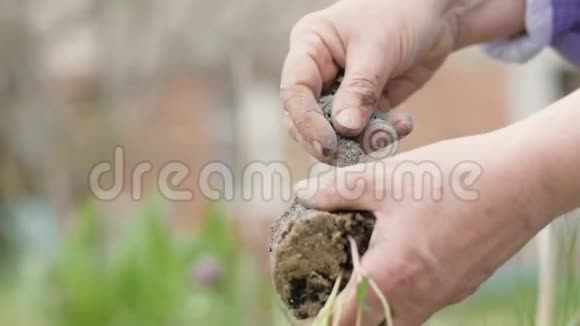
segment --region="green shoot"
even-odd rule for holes
[[[369,307],[365,300],[368,291],[369,285],[369,279],[365,277],[362,280],[357,286],[356,297],[358,303],[362,308],[363,310],[368,311]]]
[[[361,324],[362,316],[362,311],[366,305],[366,294],[369,285],[381,303],[387,324],[390,326],[394,326],[390,305],[383,294],[378,285],[372,278],[368,277],[366,271],[363,270],[360,263],[360,257],[358,253],[357,245],[353,238],[349,236],[349,239],[353,264],[353,275],[357,280],[357,302],[359,302],[359,308],[357,312],[357,320],[356,324],[357,326]]]

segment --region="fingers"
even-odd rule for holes
[[[319,92],[322,82],[319,76],[313,75],[312,71],[317,69],[306,69],[309,65],[306,59],[299,68],[284,68],[284,71],[293,71],[293,73],[286,73],[284,76],[280,93],[285,110],[290,123],[288,127],[295,129],[294,136],[314,157],[324,162],[330,162],[334,156],[336,151],[336,135],[333,128],[323,115],[315,96],[315,91]],[[301,75],[306,77],[304,82],[290,81],[294,78],[293,74]],[[291,67],[293,59],[289,58],[290,65]],[[295,136],[300,134],[300,138]],[[310,62],[311,66],[315,64]]]
[[[390,73],[384,58],[385,54],[381,51],[379,46],[374,44],[368,46],[354,43],[349,45],[344,78],[336,94],[333,104],[333,108],[332,117],[334,126],[341,135],[348,137],[353,137],[359,135],[367,124],[370,117],[377,107],[382,90]]]
[[[389,312],[395,325],[422,325],[439,306],[431,300],[424,300],[426,292],[430,299],[437,298],[447,298],[445,291],[447,285],[443,283],[440,268],[434,269],[432,264],[437,263],[430,250],[427,242],[420,240],[412,241],[416,235],[416,224],[400,223],[410,216],[405,216],[381,209],[374,212],[377,218],[369,248],[360,260],[360,264],[346,286],[337,299],[337,304],[341,304],[342,310],[339,325],[355,325],[362,298],[367,309],[362,309],[361,325],[377,325],[384,320]],[[365,297],[361,298],[357,293],[361,277],[366,277],[369,281],[369,287]]]
[[[350,210],[374,210],[378,208],[381,202],[385,197],[385,187],[384,176],[385,172],[384,161],[375,162],[360,164],[343,168],[336,168],[318,178],[307,179],[296,184],[295,189],[297,199],[304,205],[308,207],[327,211]]]
[[[405,112],[391,111],[392,112],[385,113],[380,115],[385,121],[394,127],[400,140],[401,139],[409,135],[412,131],[414,127],[414,122],[412,117],[410,113]]]
[[[292,139],[301,145],[308,153],[322,162],[326,162],[327,159],[331,161],[331,155],[326,152],[320,145],[320,148],[317,141],[310,142],[305,140],[294,124],[294,123],[287,112],[285,112],[285,121],[287,130]]]
[[[353,276],[345,288],[341,293],[337,299],[337,305],[342,305],[342,312],[339,317],[339,325],[356,325],[357,321],[360,304],[357,300],[357,288],[360,281]],[[372,271],[378,271],[382,274],[390,273],[388,269],[388,264],[383,263],[388,256],[386,252],[378,247],[371,247],[362,258],[361,263],[361,270],[368,274],[367,276],[375,281],[381,292],[390,305],[391,304],[382,289],[385,285],[376,281],[377,279]],[[368,309],[362,309],[360,317],[360,325],[378,325],[385,320],[385,313],[384,308],[379,298],[372,287],[369,284],[366,297],[363,299]],[[393,316],[395,325],[400,325],[396,315]]]
[[[396,144],[396,142],[410,134],[413,128],[413,119],[409,113],[393,111],[379,115],[380,118],[371,120],[363,132],[359,140],[359,142],[367,154],[375,153],[381,151],[381,155],[385,154],[386,155],[394,154],[398,148],[394,145],[391,151],[384,153],[382,150],[392,145]]]
[[[314,156],[321,161],[329,163],[333,160],[336,150],[337,143],[335,131],[323,115],[317,101],[324,84],[335,78],[338,68],[335,62],[336,52],[336,37],[331,33],[321,33],[320,31],[328,28],[319,14],[312,14],[302,19],[295,27],[292,33],[290,49],[283,68],[281,82],[281,98],[288,118],[291,122],[287,127],[294,128],[293,137],[299,142]],[[325,35],[329,40],[323,39],[318,35]]]

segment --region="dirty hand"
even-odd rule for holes
[[[387,111],[397,106],[427,81],[443,62],[449,53],[467,45],[515,34],[523,30],[524,0],[507,1],[499,0],[342,0],[323,10],[309,14],[300,20],[291,32],[290,47],[282,72],[281,95],[286,114],[287,126],[292,137],[299,142],[314,156],[324,162],[331,162],[337,146],[335,131],[322,115],[316,101],[323,89],[332,83],[340,70],[345,69],[345,76],[333,103],[332,122],[337,131],[343,136],[354,137],[362,132],[373,110]],[[404,115],[391,114],[388,121],[395,126],[408,118]]]
[[[437,311],[468,296],[501,265],[556,216],[571,210],[580,205],[577,195],[580,191],[580,153],[577,149],[580,138],[577,122],[580,117],[580,92],[525,121],[491,133],[441,142],[379,161],[335,169],[333,173],[317,179],[303,181],[296,186],[298,199],[306,206],[327,211],[359,209],[373,211],[377,218],[374,233],[368,250],[361,260],[361,270],[375,280],[391,306],[396,326],[419,325]],[[355,293],[356,286],[352,279],[338,300],[344,304],[340,325],[354,325],[358,306]],[[369,292],[366,299],[371,312],[366,312],[362,325],[377,325],[385,316],[376,297]],[[558,126],[558,133],[545,126]]]

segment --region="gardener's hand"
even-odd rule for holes
[[[368,251],[362,259],[362,271],[375,280],[391,305],[396,326],[419,325],[437,311],[468,296],[502,264],[563,209],[563,182],[555,184],[542,177],[547,172],[551,178],[557,174],[547,170],[548,157],[556,156],[560,159],[557,164],[574,164],[568,157],[575,156],[580,162],[580,155],[563,153],[572,152],[578,137],[570,139],[568,135],[557,136],[563,139],[569,138],[570,147],[561,149],[558,155],[533,156],[532,142],[540,143],[549,132],[537,127],[527,128],[533,131],[525,140],[516,127],[489,134],[447,141],[412,151],[381,161],[337,169],[335,173],[316,180],[303,181],[297,185],[297,196],[302,203],[309,207],[330,211],[359,209],[373,211],[378,218]],[[352,280],[338,300],[344,304],[341,325],[354,325],[358,306],[355,297],[355,285]],[[365,312],[362,325],[376,325],[385,317],[376,296],[369,291],[367,298],[370,312]],[[558,201],[558,208],[548,210],[546,203]],[[577,173],[567,175],[579,180]]]
[[[326,9],[307,15],[295,25],[290,38],[290,48],[282,73],[281,94],[287,117],[288,128],[294,139],[298,141],[313,155],[321,161],[329,162],[335,154],[336,146],[335,131],[322,115],[316,101],[324,87],[328,86],[335,79],[339,69],[345,68],[344,80],[336,95],[332,115],[333,126],[344,136],[356,136],[364,129],[371,114],[375,109],[386,111],[397,106],[427,81],[439,67],[450,52],[466,45],[517,33],[523,30],[524,0],[507,1],[499,0],[342,0]],[[396,125],[398,120],[396,114],[391,122]]]

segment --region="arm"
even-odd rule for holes
[[[335,97],[332,114],[332,124],[341,135],[352,137],[363,133],[370,115],[376,110],[386,112],[398,106],[429,80],[451,52],[468,45],[514,35],[522,32],[524,24],[524,0],[342,0],[323,10],[307,15],[296,24],[291,33],[289,50],[283,69],[281,81],[281,96],[286,114],[287,126],[292,137],[303,145],[305,149],[322,161],[331,162],[336,150],[336,137],[333,129],[321,113],[316,100],[323,88],[334,81],[339,70],[345,69],[344,79]],[[406,134],[410,127],[405,117],[392,112],[389,120],[401,134]]]
[[[362,270],[376,281],[392,307],[396,325],[419,325],[437,311],[469,296],[505,262],[527,243],[535,234],[561,214],[580,206],[580,129],[578,123],[580,116],[580,90],[528,119],[505,128],[490,133],[445,141],[411,151],[380,161],[357,166],[337,169],[336,174],[298,185],[297,197],[307,206],[330,211],[345,209],[371,210],[376,214],[377,220],[370,247],[361,261]],[[339,299],[345,304],[340,325],[354,325],[357,313],[356,287],[352,280]],[[365,314],[363,325],[378,324],[383,317],[378,299],[369,293],[367,300],[374,314]],[[361,191],[361,184],[366,185],[359,197],[352,197],[353,191]]]
[[[529,179],[536,180],[535,185],[539,194],[536,198],[539,204],[538,213],[549,218],[554,218],[560,215],[580,206],[580,129],[578,125],[580,118],[580,90],[572,94],[533,116],[520,124],[515,125],[505,132],[521,135],[519,140],[522,144],[521,157],[529,157],[531,161],[536,162],[530,172]]]
[[[519,0],[514,1],[510,0],[482,0],[462,1],[454,0],[450,2],[457,7],[459,12],[460,25],[458,41],[456,49],[458,49],[468,46],[505,38],[510,38],[525,32],[525,1]]]

